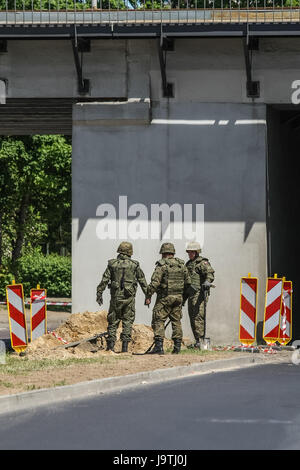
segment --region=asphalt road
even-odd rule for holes
[[[222,372],[154,385],[143,385],[134,389],[82,400],[10,415],[0,415],[0,449],[124,449],[128,450],[147,449],[161,450],[180,449],[300,449],[300,365],[289,364],[272,364],[226,372]]]

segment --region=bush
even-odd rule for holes
[[[0,299],[1,301],[6,300],[6,286],[12,283],[13,278],[14,280],[14,275],[11,273],[10,273],[8,268],[6,267],[0,267]]]
[[[56,254],[44,255],[37,249],[33,253],[27,254],[21,257],[18,261],[16,269],[17,270],[16,283],[23,283],[24,294],[27,298],[30,294],[30,289],[35,288],[39,284],[41,288],[47,289],[47,297],[71,297],[71,257],[64,257]]]

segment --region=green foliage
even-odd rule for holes
[[[48,296],[71,296],[71,257],[62,257],[58,255],[63,249],[65,254],[71,253],[71,138],[59,135],[35,135],[33,136],[0,137],[0,297],[5,299],[5,286],[11,283],[13,277],[18,282],[24,283],[25,296],[29,296],[29,290],[39,284],[43,287],[48,289]],[[55,253],[48,256],[42,255],[42,248],[44,253]]]
[[[44,252],[48,243],[51,251],[59,252],[62,245],[69,253],[71,249],[71,156],[72,149],[70,138],[58,135],[34,135],[36,136],[0,137],[0,197],[1,201],[0,216],[1,231],[0,236],[0,266],[4,258],[15,262],[26,250],[39,246],[44,246]]]
[[[12,10],[29,11],[33,10],[38,11],[42,10],[44,11],[73,10],[76,8],[77,11],[91,9],[92,5],[92,0],[83,1],[63,0],[0,0],[0,10]],[[121,0],[98,0],[98,8],[109,9],[125,9],[125,1]]]
[[[0,265],[0,299],[5,299],[6,297],[6,293],[5,289],[7,285],[11,284],[13,279],[14,279],[14,275],[11,273],[10,273],[8,268],[3,266],[1,267]]]
[[[107,9],[116,10],[131,9],[142,10],[151,9],[155,10],[166,9],[204,9],[214,8],[231,9],[239,9],[243,8],[256,9],[299,7],[299,0],[97,0],[97,8],[105,10]],[[24,11],[34,10],[38,11],[42,10],[46,11],[71,10],[89,10],[92,6],[92,0],[81,1],[67,0],[0,0],[0,10],[19,10]]]
[[[55,254],[44,255],[37,249],[30,253],[19,258],[17,265],[17,273],[16,282],[23,283],[24,290],[24,294],[27,298],[30,294],[30,289],[35,288],[39,284],[41,288],[47,289],[47,297],[53,297],[58,296],[67,297],[71,297],[71,258],[68,256],[60,256]]]

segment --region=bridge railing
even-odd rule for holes
[[[126,23],[131,24],[184,23],[239,23],[254,22],[258,23],[287,22],[300,22],[300,0],[138,0],[89,0],[83,1],[63,0],[0,0],[0,25],[57,24],[111,24]]]

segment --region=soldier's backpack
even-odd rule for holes
[[[126,298],[135,296],[137,288],[137,280],[136,273],[138,265],[137,261],[130,259],[112,259],[114,260],[109,260],[108,265],[110,269],[111,273],[111,285],[110,287],[112,296],[116,296],[120,295],[126,297]]]
[[[164,295],[182,295],[184,290],[184,284],[185,270],[184,261],[178,258],[164,258],[157,263],[163,267],[164,272],[161,285],[161,293]]]

